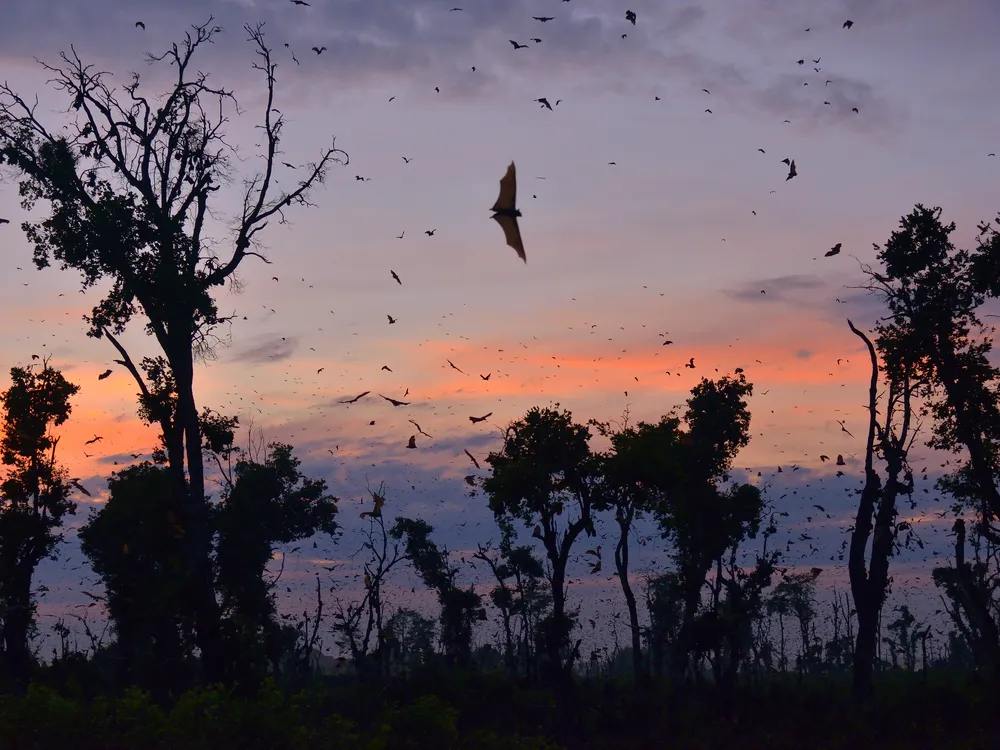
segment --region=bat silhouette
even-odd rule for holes
[[[834,256],[840,253],[841,249],[842,243],[838,243],[829,250],[829,251],[825,253],[824,257],[829,257]]]
[[[416,449],[415,435],[411,435],[409,439],[408,443],[406,447],[409,449]]]
[[[519,43],[514,40],[509,40],[510,44],[511,43],[515,50],[523,48],[527,48],[528,45],[519,44]]]
[[[485,381],[488,381],[490,378],[492,373],[490,373],[484,376],[480,374],[481,379]]]
[[[637,17],[635,12],[631,10],[627,10],[625,14],[625,19],[629,22],[634,26],[636,22]]]
[[[853,25],[853,21],[849,20],[846,20],[843,25],[842,28],[850,29]]]
[[[389,324],[393,324],[395,323],[397,319],[393,318],[392,316],[387,314],[388,322]]]
[[[492,416],[492,412],[491,412],[481,417],[476,417],[470,416],[469,418],[472,423],[478,423],[484,421],[489,417]]]
[[[401,281],[399,277],[396,273],[396,272],[390,269],[390,272],[392,277],[397,283],[401,285]]]
[[[515,250],[520,258],[526,263],[526,256],[517,220],[522,214],[516,207],[516,171],[514,162],[512,160],[500,182],[500,189],[498,198],[491,210],[494,212],[492,217],[501,227],[505,236],[506,244]]]
[[[480,469],[480,465],[475,457],[465,448],[464,452],[470,459],[477,469]]]
[[[94,438],[85,442],[85,445],[89,445],[100,441],[103,440],[103,436],[95,436]]]
[[[554,111],[551,105],[545,96],[544,97],[534,100],[550,110],[550,111]]]
[[[419,433],[429,438],[432,438],[429,434],[422,430],[422,429],[418,423],[411,419],[407,420],[417,428]]]
[[[455,370],[463,374],[466,374],[462,370],[455,365],[449,360],[446,360],[450,367]]]
[[[98,380],[103,380],[107,378],[112,374],[112,371],[113,370],[109,369],[104,372],[98,375]]]
[[[797,172],[794,158],[792,159],[789,166],[789,171],[785,181],[787,181],[797,176]]]
[[[362,398],[370,393],[370,391],[366,391],[353,398],[346,400],[341,401],[338,403],[347,404],[355,403]]]
[[[385,396],[381,394],[379,394],[381,397],[389,402],[395,407],[408,405],[412,402],[405,402],[396,400]]]
[[[318,55],[320,54],[328,48],[326,46],[320,47],[313,46],[315,47],[310,48]]]
[[[385,371],[392,372],[391,368],[390,368],[387,366],[382,366],[381,370]]]
[[[141,28],[143,30],[147,29],[146,28],[145,24],[141,21],[137,21],[135,24],[136,29],[137,28]]]
[[[533,17],[533,19],[543,23],[549,21],[554,20],[554,17],[546,17],[542,16],[544,17]]]

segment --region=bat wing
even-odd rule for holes
[[[506,244],[514,249],[522,260],[526,263],[526,256],[517,220],[515,217],[498,214],[495,214],[493,217],[501,227],[505,233]]]
[[[496,211],[506,210],[513,211],[516,207],[516,179],[515,164],[511,162],[504,176],[500,181],[500,190],[498,198],[495,204],[491,210]]]

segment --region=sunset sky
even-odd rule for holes
[[[288,210],[289,225],[273,222],[261,237],[270,265],[249,257],[238,270],[244,291],[220,291],[220,311],[239,320],[219,330],[218,359],[197,370],[197,403],[238,417],[266,439],[292,443],[307,475],[325,478],[342,503],[343,539],[289,555],[282,578],[282,607],[300,613],[320,564],[344,560],[340,595],[352,596],[365,488],[387,483],[387,515],[420,515],[436,527],[435,539],[464,556],[498,534],[483,496],[470,497],[462,477],[476,472],[462,449],[481,459],[501,446],[503,428],[531,407],[560,404],[579,420],[655,420],[686,399],[699,379],[743,370],[754,385],[752,441],[737,460],[737,478],[761,482],[785,524],[773,545],[809,532],[820,551],[802,559],[806,541],[790,546],[787,563],[828,568],[820,582],[844,588],[847,570],[835,558],[857,506],[869,369],[867,355],[845,318],[870,331],[883,308],[862,291],[858,260],[867,262],[916,202],[943,207],[958,246],[972,246],[976,225],[1000,211],[1000,100],[995,95],[1000,6],[990,0],[750,0],[738,3],[558,0],[314,0],[305,8],[284,0],[105,0],[89,3],[51,0],[11,5],[0,28],[0,77],[31,101],[53,132],[66,124],[68,102],[36,60],[56,66],[68,47],[122,84],[137,70],[150,97],[169,83],[170,69],[144,62],[212,14],[225,31],[195,61],[216,83],[235,89],[243,115],[232,114],[228,140],[241,149],[234,183],[219,193],[211,235],[225,258],[242,179],[256,173],[264,87],[242,24],[262,22],[279,65],[277,105],[287,120],[281,160],[304,166],[332,141],[350,156],[311,197],[315,207]],[[136,418],[136,388],[108,342],[86,338],[83,319],[108,286],[81,293],[77,272],[34,268],[13,173],[0,184],[0,290],[0,387],[7,388],[9,369],[41,353],[82,388],[59,444],[60,457],[95,497],[80,504],[74,527],[103,499],[108,474],[155,446],[155,433]],[[43,565],[42,630],[94,588],[71,531],[57,561]],[[918,445],[915,464],[930,475],[916,489],[926,550],[948,556],[950,519],[938,519],[933,482],[945,460]],[[527,265],[519,260],[489,216],[505,168],[517,164]],[[582,561],[570,596],[602,624],[622,605],[617,581],[587,574]],[[930,577],[924,554],[905,553],[893,561],[895,604]],[[666,549],[657,538],[639,549],[635,575],[666,568]],[[123,338],[134,360],[160,353],[137,319]],[[433,598],[404,573],[394,605],[422,607]],[[933,593],[908,599],[920,612],[939,608]],[[839,453],[848,461],[844,477],[818,458]],[[407,451],[413,419],[429,434]],[[300,173],[279,167],[279,185],[293,186]],[[612,534],[603,543],[605,574],[612,569]],[[788,182],[784,157],[794,158],[799,176]],[[336,403],[364,391],[373,393],[350,407]],[[375,394],[403,399],[412,404],[396,409]],[[844,246],[839,257],[822,257],[837,242]],[[551,112],[532,100],[562,101]],[[482,572],[463,568],[463,583]]]

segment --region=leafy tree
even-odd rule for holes
[[[436,627],[433,619],[424,616],[413,610],[404,608],[396,611],[387,621],[386,628],[391,635],[389,643],[390,664],[398,665],[404,673],[411,672],[418,667],[429,662],[433,654]]]
[[[481,598],[472,587],[464,589],[456,585],[457,567],[450,565],[448,551],[440,548],[428,537],[434,528],[424,521],[398,517],[389,533],[393,539],[399,540],[406,536],[405,546],[406,556],[428,587],[436,591],[441,608],[440,619],[440,638],[445,654],[458,666],[469,666],[472,654],[472,633],[473,623],[481,611],[481,619],[486,619],[485,609],[481,609]]]
[[[183,530],[177,522],[174,511],[172,478],[165,467],[145,462],[125,468],[108,479],[109,497],[79,530],[82,551],[104,583],[108,615],[115,637],[120,683],[147,689],[158,702],[181,692],[192,677],[187,664],[194,650],[194,620],[184,603]]]
[[[639,423],[633,427],[628,425],[628,413],[617,430],[608,424],[591,421],[601,435],[611,439],[611,450],[602,456],[603,492],[602,503],[614,510],[619,533],[614,552],[616,571],[623,593],[629,615],[633,668],[636,679],[642,681],[646,677],[641,646],[641,633],[636,598],[629,580],[629,537],[635,521],[653,508],[663,497],[663,493],[657,493],[655,488],[676,485],[682,470],[678,445],[681,438],[678,430],[679,420],[675,417],[663,417],[658,424]]]
[[[726,553],[759,531],[764,504],[759,490],[751,485],[735,485],[722,489],[719,484],[728,480],[728,472],[738,451],[749,443],[750,415],[746,400],[752,393],[752,386],[739,368],[733,376],[725,376],[717,381],[703,379],[693,388],[684,417],[688,430],[680,433],[672,447],[679,455],[668,464],[684,467],[679,477],[671,471],[660,475],[654,489],[664,495],[654,514],[665,536],[673,540],[674,557],[683,593],[683,613],[671,660],[674,681],[679,683],[687,672],[695,622],[709,571],[714,566],[720,579]],[[718,604],[718,588],[714,605]]]
[[[983,325],[978,312],[987,300],[1000,296],[1000,234],[995,224],[981,223],[975,250],[956,249],[950,238],[956,224],[941,222],[942,210],[917,204],[912,212],[901,219],[899,228],[882,247],[875,246],[882,270],[861,265],[869,280],[866,288],[883,298],[890,313],[878,326],[879,342],[889,371],[904,364],[912,368],[917,395],[925,401],[924,413],[934,416],[934,428],[928,446],[956,454],[955,471],[938,482],[938,489],[955,493],[958,508],[969,507],[977,511],[979,532],[998,543],[1000,534],[994,524],[1000,517],[1000,490],[996,484],[1000,465],[1000,370],[990,363],[995,328]],[[1000,677],[1000,662],[991,664],[987,670]],[[983,654],[1000,656],[1000,650],[991,649]]]
[[[51,429],[65,424],[71,413],[70,398],[79,392],[79,387],[70,383],[45,360],[37,372],[33,366],[11,368],[11,386],[0,396],[3,412],[3,437],[0,443],[0,460],[9,470],[0,487],[0,635],[2,642],[2,664],[19,691],[26,687],[32,661],[28,638],[34,623],[35,605],[31,592],[32,579],[39,562],[53,554],[62,537],[58,530],[65,515],[75,513],[75,504],[68,499],[74,479],[67,481],[66,472],[56,462],[57,439]]]
[[[284,119],[275,107],[276,65],[264,40],[262,26],[244,26],[258,58],[254,65],[267,81],[262,128],[265,142],[262,169],[246,182],[232,253],[223,261],[214,255],[209,237],[212,195],[232,178],[234,149],[226,141],[227,110],[237,104],[231,91],[209,84],[208,75],[192,68],[196,52],[222,31],[209,19],[152,61],[174,66],[175,82],[157,102],[142,95],[138,73],[123,88],[127,98],[114,91],[105,74],[84,63],[75,52],[61,55],[62,67],[43,64],[56,88],[68,94],[73,110],[68,136],[53,134],[38,117],[35,107],[7,85],[0,86],[0,162],[11,166],[21,176],[20,191],[27,210],[42,201],[50,207],[49,217],[21,225],[34,246],[34,263],[42,269],[54,261],[82,272],[84,290],[104,279],[111,280],[111,290],[86,319],[91,337],[109,339],[140,388],[140,415],[162,428],[163,453],[175,484],[177,522],[184,528],[185,565],[201,655],[210,682],[226,678],[219,606],[215,596],[211,554],[210,509],[206,496],[200,420],[194,393],[195,359],[213,356],[214,328],[228,319],[220,315],[211,290],[229,280],[239,289],[235,272],[246,256],[256,256],[260,234],[271,220],[284,221],[284,208],[306,204],[311,189],[322,180],[329,165],[345,154],[334,147],[326,148],[289,193],[275,187]],[[141,361],[145,378],[116,337],[140,310],[164,355]]]
[[[213,526],[218,532],[216,551],[217,581],[229,648],[239,657],[233,660],[240,672],[236,677],[249,685],[256,685],[268,670],[277,672],[292,646],[295,633],[282,628],[277,616],[274,592],[277,579],[266,581],[265,571],[278,545],[293,543],[320,533],[337,534],[337,500],[327,493],[325,480],[307,478],[300,470],[300,461],[292,455],[292,446],[273,442],[263,460],[245,458],[237,462],[232,473],[226,476],[226,486],[221,503],[213,507]]]
[[[489,505],[499,523],[519,520],[528,527],[534,526],[533,536],[542,541],[550,567],[548,576],[553,604],[552,615],[543,639],[548,676],[563,681],[570,679],[576,652],[570,647],[571,620],[566,608],[566,571],[573,545],[582,532],[594,537],[593,511],[597,511],[595,486],[600,480],[598,459],[589,448],[590,433],[587,428],[573,423],[570,412],[536,407],[528,411],[525,417],[508,427],[502,450],[487,457],[493,473],[483,481],[483,488],[490,497]]]
[[[822,572],[821,568],[814,568],[801,573],[782,574],[783,580],[776,586],[770,597],[770,609],[785,616],[792,615],[798,621],[800,633],[800,652],[796,661],[800,672],[807,671],[811,664],[809,659],[812,627],[812,623],[816,615],[815,602],[815,581]],[[782,646],[782,659],[784,660],[784,650]]]
[[[935,586],[943,590],[947,599],[944,604],[946,610],[976,664],[989,670],[1000,661],[1000,635],[997,625],[1000,613],[995,594],[1000,587],[1000,576],[990,572],[988,559],[970,562],[965,559],[966,532],[966,521],[960,518],[955,521],[953,528],[955,535],[955,567],[936,566],[931,573]]]
[[[964,447],[969,459],[959,462],[976,490],[980,516],[986,525],[1000,517],[1000,494],[995,483],[1000,467],[1000,371],[989,362],[994,329],[984,326],[977,313],[988,298],[1000,296],[1000,233],[988,223],[979,225],[978,247],[973,251],[956,250],[949,237],[957,226],[941,222],[942,209],[917,204],[882,248],[875,247],[883,272],[863,267],[869,278],[868,288],[882,297],[891,313],[877,328],[888,369],[912,366],[935,422],[929,446],[956,453]]]
[[[647,642],[649,649],[652,675],[658,677],[663,676],[665,668],[669,669],[670,652],[667,647],[676,641],[683,617],[683,589],[679,574],[675,571],[670,571],[650,577],[647,581],[646,590],[646,601],[650,624],[647,634]]]
[[[512,674],[518,676],[518,668],[523,668],[525,678],[538,677],[534,635],[539,632],[541,621],[549,614],[552,603],[543,565],[528,545],[513,546],[513,528],[505,525],[499,546],[499,554],[491,554],[490,545],[479,545],[473,557],[486,563],[498,584],[489,592],[490,600],[501,612],[505,642],[505,663]]]

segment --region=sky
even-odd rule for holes
[[[241,439],[291,442],[307,476],[324,478],[341,502],[342,538],[286,551],[279,596],[282,610],[297,613],[311,600],[316,571],[345,601],[355,597],[366,490],[385,482],[388,515],[423,516],[458,559],[499,536],[483,495],[471,496],[463,478],[477,472],[463,450],[479,459],[502,446],[503,427],[533,406],[560,405],[578,420],[654,420],[684,402],[697,382],[743,369],[754,386],[750,445],[736,459],[736,478],[760,483],[784,524],[773,544],[788,545],[787,564],[824,567],[821,585],[846,588],[846,570],[836,557],[854,516],[862,466],[869,359],[845,319],[870,332],[883,308],[862,290],[860,270],[916,203],[943,207],[957,246],[972,246],[976,224],[997,216],[1000,101],[988,94],[995,79],[1000,7],[988,0],[747,0],[738,4],[528,0],[343,0],[296,6],[288,0],[179,0],[173,3],[53,0],[13,5],[0,28],[0,78],[31,101],[53,130],[66,124],[68,102],[46,82],[69,47],[121,85],[136,70],[150,95],[169,84],[170,69],[145,62],[212,15],[223,30],[196,65],[236,94],[242,114],[232,113],[227,138],[240,149],[233,182],[218,193],[209,235],[225,258],[243,179],[261,168],[258,129],[266,89],[242,24],[261,22],[278,64],[276,105],[287,119],[280,160],[304,166],[332,143],[349,155],[312,195],[313,207],[297,207],[260,235],[269,265],[251,256],[239,267],[240,291],[228,286],[217,295],[220,311],[237,319],[219,330],[217,357],[196,370],[197,403],[240,418]],[[81,590],[98,591],[73,532],[106,496],[106,477],[154,447],[156,434],[136,417],[136,388],[108,342],[86,338],[83,319],[108,285],[81,293],[77,272],[35,268],[20,222],[45,215],[20,208],[15,176],[5,172],[0,186],[0,301],[0,372],[42,354],[82,388],[60,433],[59,457],[94,495],[81,501],[57,560],[39,569],[41,628],[70,612],[96,618]],[[948,504],[932,490],[945,459],[918,445],[911,454],[929,476],[917,488],[919,528],[928,550],[893,559],[893,597],[926,614],[940,608],[936,592],[923,590],[934,554],[948,556],[950,520],[933,515]],[[623,608],[619,586],[577,560],[570,596],[580,607],[590,648]],[[526,264],[520,261],[489,214],[509,162],[517,164]],[[394,578],[395,606],[427,608],[434,599],[407,571]],[[667,548],[644,527],[649,543],[637,549],[636,578],[668,567]],[[159,353],[138,319],[122,337],[134,360]],[[845,476],[818,456],[844,454]],[[482,571],[463,566],[462,583],[483,582]],[[281,166],[278,185],[291,186],[300,175]],[[794,158],[799,176],[789,181],[783,158]],[[611,570],[612,534],[607,535],[603,565]],[[411,402],[396,409],[377,394]],[[338,402],[371,391],[353,406]],[[823,257],[838,242],[841,255]]]

